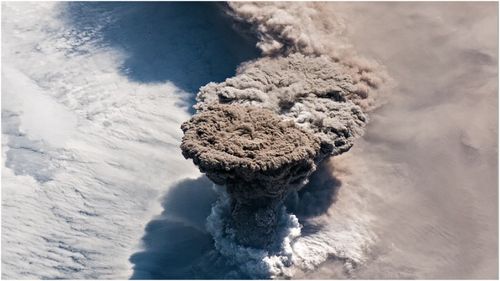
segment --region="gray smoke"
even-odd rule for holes
[[[334,18],[330,7],[315,3],[229,3],[226,12],[241,24],[236,28],[249,27],[259,39],[258,47],[262,50],[262,58],[242,64],[237,70],[236,75],[221,83],[210,83],[200,89],[195,107],[198,113],[182,125],[184,136],[181,147],[184,156],[191,159],[213,182],[225,186],[230,197],[230,203],[223,205],[231,211],[220,212],[215,206],[209,222],[219,222],[210,226],[217,247],[223,254],[236,256],[254,249],[270,250],[269,255],[289,261],[278,265],[268,265],[278,274],[286,275],[280,268],[292,266],[291,250],[292,238],[286,238],[286,243],[277,243],[285,246],[271,252],[272,245],[276,245],[276,240],[289,236],[276,233],[290,233],[279,227],[280,222],[297,220],[294,215],[285,220],[283,201],[288,194],[301,188],[318,163],[327,158],[347,151],[353,146],[355,139],[362,135],[368,119],[364,113],[380,105],[380,98],[375,96],[388,79],[383,70],[378,64],[359,57],[342,38],[343,28],[341,22]],[[242,245],[241,251],[232,254],[224,249],[225,245],[233,249],[236,244]],[[340,35],[331,41],[322,38],[330,38],[331,32]],[[226,213],[230,218],[218,218]],[[299,228],[292,233],[301,233]]]

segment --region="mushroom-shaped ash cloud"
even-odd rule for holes
[[[225,104],[235,104],[265,108],[269,109],[288,120],[292,120],[299,126],[305,129],[321,139],[321,153],[323,157],[340,154],[349,150],[352,146],[356,138],[363,134],[367,119],[362,109],[372,106],[373,102],[364,90],[362,86],[349,75],[345,74],[346,70],[344,66],[325,56],[317,57],[305,56],[301,54],[292,54],[287,56],[265,57],[239,66],[236,76],[227,79],[220,83],[210,83],[200,89],[195,107],[198,111],[205,110],[207,106],[214,103]]]
[[[348,151],[363,133],[368,120],[366,113],[383,104],[384,90],[390,80],[380,64],[359,56],[343,36],[343,22],[336,17],[332,7],[321,3],[278,4],[270,3],[228,3],[224,10],[237,22],[236,27],[257,37],[263,57],[239,65],[236,75],[218,83],[212,82],[200,88],[194,107],[198,113],[181,126],[184,133],[181,148],[184,156],[191,159],[213,182],[226,187],[229,197],[223,191],[207,220],[207,229],[213,236],[216,248],[220,253],[236,263],[243,272],[269,271],[270,276],[292,276],[288,271],[299,260],[291,246],[300,235],[301,226],[296,216],[288,212],[282,201],[288,194],[301,188],[318,163],[325,159]]]
[[[184,133],[181,148],[184,156],[191,159],[215,183],[225,186],[232,199],[231,212],[232,225],[236,232],[236,239],[243,245],[262,248],[273,242],[280,208],[288,192],[298,189],[304,185],[309,175],[315,170],[320,154],[320,139],[299,127],[292,121],[286,121],[270,110],[250,106],[214,104],[207,106],[206,110],[199,112],[181,126]]]

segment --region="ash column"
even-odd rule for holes
[[[318,137],[297,127],[293,121],[285,121],[272,111],[248,106],[230,105],[211,105],[195,115],[181,126],[184,133],[181,146],[184,157],[189,158],[215,183],[226,187],[231,199],[231,216],[228,227],[234,229],[237,241],[243,245],[259,248],[264,248],[274,241],[279,211],[287,194],[302,187],[308,177],[315,169],[320,154],[320,141]]]

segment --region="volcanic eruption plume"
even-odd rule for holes
[[[195,107],[198,113],[182,125],[184,135],[181,146],[184,157],[189,158],[215,183],[226,187],[229,199],[223,208],[228,209],[229,218],[219,218],[219,229],[212,230],[218,249],[224,253],[221,239],[228,239],[248,249],[266,249],[268,253],[280,256],[281,267],[289,267],[294,262],[288,246],[275,241],[285,239],[289,245],[294,236],[279,229],[279,225],[297,226],[284,210],[283,203],[287,195],[303,187],[320,162],[328,157],[348,151],[356,138],[362,135],[368,118],[364,112],[375,107],[378,101],[373,96],[387,79],[378,65],[357,56],[347,44],[337,37],[327,40],[329,33],[341,34],[342,24],[333,17],[329,7],[323,7],[315,3],[230,3],[226,8],[228,14],[235,20],[236,28],[248,27],[261,40],[258,44],[264,57],[242,64],[237,70],[237,74],[221,83],[210,83],[200,89]]]
[[[245,245],[256,247],[266,247],[273,240],[276,227],[279,208],[288,191],[300,188],[315,167],[320,148],[319,138],[299,128],[291,121],[284,121],[271,111],[254,107],[245,107],[234,105],[212,105],[181,126],[185,134],[181,148],[185,157],[193,159],[195,164],[215,183],[226,186],[232,200],[232,223],[235,227],[238,241]]]

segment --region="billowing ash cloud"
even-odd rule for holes
[[[343,30],[341,22],[337,20],[329,7],[314,3],[229,3],[226,12],[241,24],[235,28],[249,28],[259,39],[258,47],[262,50],[262,58],[242,64],[237,70],[236,75],[221,83],[210,83],[200,89],[195,107],[198,113],[182,125],[184,136],[181,147],[184,156],[191,159],[213,182],[225,186],[231,199],[215,206],[209,220],[209,230],[214,236],[218,250],[224,255],[254,260],[253,266],[267,268],[271,276],[289,276],[285,269],[299,262],[291,249],[294,241],[300,234],[300,225],[287,223],[297,219],[293,214],[286,214],[283,203],[286,196],[302,187],[319,162],[330,156],[340,154],[349,150],[357,137],[361,136],[367,121],[366,112],[379,105],[380,99],[373,94],[379,92],[387,78],[380,66],[358,56],[340,36]],[[331,37],[333,31],[337,36]]]
[[[367,96],[365,91],[359,92],[351,77],[345,74],[345,67],[325,56],[317,57],[305,56],[301,54],[293,54],[283,57],[267,57],[244,64],[237,70],[237,75],[219,84],[211,83],[201,88],[197,98],[198,102],[195,108],[200,111],[205,110],[212,103],[227,103],[266,108],[271,110],[287,119],[292,120],[321,139],[322,151],[323,156],[332,154],[336,155],[346,151],[352,146],[354,139],[362,134],[366,119],[360,106],[354,103],[362,104]]]
[[[326,56],[345,67],[342,72],[350,76],[352,84],[363,98],[356,101],[366,110],[374,108],[381,103],[381,99],[376,96],[382,93],[381,89],[390,79],[385,72],[382,66],[373,61],[358,55],[343,35],[346,27],[341,18],[337,17],[333,6],[327,3],[273,2],[229,2],[227,12],[237,21],[244,23],[245,28],[249,23],[251,29],[261,41],[257,44],[264,56],[284,56],[295,53],[299,53],[309,56]]]
[[[284,121],[270,110],[236,105],[212,105],[182,125],[184,136],[181,148],[186,158],[192,158],[195,164],[215,183],[226,186],[233,200],[232,215],[237,237],[240,243],[257,247],[267,247],[274,239],[278,218],[277,214],[283,200],[290,191],[300,188],[315,168],[315,162],[319,154],[320,146],[319,138],[298,128],[293,121]]]
[[[320,148],[319,139],[315,136],[300,129],[292,122],[285,122],[271,111],[252,107],[245,107],[234,105],[211,105],[207,110],[196,115],[190,120],[181,126],[184,133],[184,138],[181,146],[184,156],[192,159],[209,178],[218,184],[230,185],[242,190],[234,190],[234,192],[244,192],[252,187],[252,194],[242,196],[246,198],[266,196],[274,196],[279,193],[261,185],[288,185],[297,183],[303,180],[308,174],[303,174],[302,171],[312,169]]]

